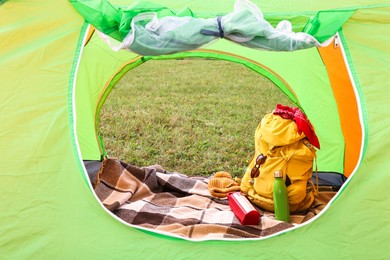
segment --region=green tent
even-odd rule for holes
[[[266,30],[254,30],[249,15],[232,14],[235,4],[248,1],[167,1],[141,2],[112,0],[70,1],[44,0],[22,1],[4,0],[0,2],[1,76],[0,114],[3,122],[0,127],[0,146],[2,154],[0,161],[0,257],[6,259],[86,259],[143,257],[160,259],[175,258],[207,258],[211,259],[250,258],[328,258],[385,259],[390,257],[385,247],[390,233],[390,198],[385,192],[390,183],[389,166],[390,151],[386,147],[390,140],[387,132],[390,122],[387,118],[390,81],[390,2],[386,0],[305,1],[301,0],[253,1],[260,9],[265,18],[257,17]],[[152,59],[170,59],[192,57],[220,59],[239,63],[268,78],[307,114],[315,127],[321,143],[318,159],[318,171],[331,173],[348,178],[338,193],[323,212],[311,221],[300,226],[272,236],[259,239],[191,241],[132,227],[122,222],[106,211],[93,193],[83,161],[98,160],[104,155],[100,139],[96,134],[96,126],[100,108],[113,86],[127,71]],[[180,33],[166,41],[172,44],[165,48],[146,29],[149,21],[169,19],[191,23]],[[310,36],[291,48],[282,41],[272,42],[269,33],[279,26],[283,20],[289,20],[294,32],[302,32]],[[114,51],[108,44],[120,44],[132,51],[122,50]],[[137,15],[146,14],[150,15],[138,20]]]

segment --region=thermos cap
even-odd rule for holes
[[[274,172],[274,177],[283,177],[283,175],[282,171],[278,171],[280,170]]]

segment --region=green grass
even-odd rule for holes
[[[263,115],[272,110],[277,103],[291,104],[289,100],[267,79],[241,65],[225,61],[209,60],[187,60],[149,61],[128,72],[111,92],[102,108],[100,115],[99,130],[104,142],[106,151],[108,155],[139,166],[159,164],[169,171],[176,171],[189,175],[199,175],[208,176],[218,171],[227,171],[236,176],[242,175],[254,151],[254,132]]]

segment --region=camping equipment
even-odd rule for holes
[[[228,195],[229,205],[235,215],[239,220],[241,224],[246,225],[258,225],[260,220],[261,215],[259,212],[241,192],[233,192]]]
[[[293,119],[282,117],[280,112],[276,113],[272,112],[264,115],[255,132],[255,153],[251,161],[248,166],[240,185],[242,192],[246,194],[251,201],[260,207],[269,211],[274,211],[274,200],[273,193],[274,173],[280,171],[284,173],[283,178],[286,183],[288,195],[289,207],[291,212],[303,211],[309,208],[314,199],[316,192],[315,188],[311,179],[312,175],[314,159],[316,155],[316,150],[308,141],[304,132],[299,130],[297,123]],[[310,130],[311,136],[315,137],[314,130]],[[301,113],[297,113],[298,109],[294,109],[296,114],[304,115]],[[302,122],[308,122],[308,119],[299,121]],[[315,144],[319,145],[318,140]]]
[[[283,179],[283,173],[280,171],[275,171],[274,174],[273,193],[274,205],[275,219],[280,220],[287,222],[290,222],[290,216],[288,199],[288,195],[286,187],[285,182]]]

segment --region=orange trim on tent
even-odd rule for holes
[[[199,52],[212,53],[225,54],[225,55],[234,57],[239,59],[244,60],[261,68],[267,71],[272,74],[283,83],[283,84],[292,94],[299,104],[299,100],[297,95],[295,92],[287,82],[278,74],[270,68],[262,64],[248,58],[246,58],[242,56],[231,53],[221,51],[202,49],[198,49],[194,51],[187,51],[190,52]]]
[[[91,38],[94,32],[95,32],[95,28],[91,25],[90,24],[87,32],[87,38],[86,36],[85,41],[83,45],[86,46]]]
[[[340,46],[336,44],[335,39],[332,44],[325,47],[318,48],[319,52],[326,67],[332,88],[337,104],[340,117],[341,125],[345,143],[344,174],[348,178],[356,167],[358,163],[360,155],[362,142],[362,132],[359,115],[357,100],[348,72]]]

